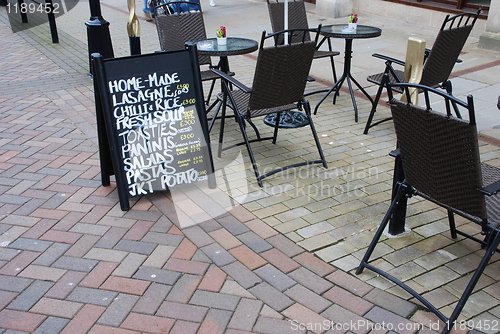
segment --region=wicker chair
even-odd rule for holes
[[[422,72],[422,77],[419,84],[435,88],[438,87],[444,88],[448,94],[452,94],[451,82],[448,80],[455,63],[459,62],[458,58],[463,47],[481,11],[480,9],[475,13],[464,13],[453,16],[447,15],[443,23],[431,50],[426,50],[425,61]],[[385,60],[385,68],[384,72],[368,76],[367,80],[379,86],[377,93],[375,98],[363,134],[367,134],[370,128],[393,118],[389,117],[372,123],[376,110],[379,101],[384,88],[387,89],[386,84],[383,79],[385,74],[390,74],[386,77],[391,83],[401,82],[405,82],[405,78],[404,71],[394,69],[393,64],[404,66],[405,62],[379,54],[373,54],[373,56]],[[401,93],[400,87],[394,87],[396,92]]]
[[[288,1],[288,29],[307,29],[309,28],[304,1],[300,0]],[[284,30],[284,3],[277,0],[267,0],[269,14],[273,33],[274,33]],[[314,55],[314,59],[324,58],[328,57],[330,60],[334,82],[337,82],[337,77],[333,57],[339,55],[340,52],[332,50],[332,44],[330,38],[323,36],[316,49]],[[310,40],[310,33],[305,30],[302,32],[295,32],[294,35],[289,36],[289,43],[293,43],[302,40],[305,33],[305,40]],[[276,44],[284,44],[284,34],[280,34],[275,36],[276,40]],[[325,41],[327,42],[328,50],[319,50]],[[308,81],[314,81],[313,77],[308,77]]]
[[[283,34],[304,32],[304,29],[294,29],[267,35],[264,30],[261,39],[252,88],[247,87],[241,82],[219,70],[212,70],[221,76],[224,93],[218,94],[218,99],[223,102],[222,119],[219,138],[219,156],[221,156],[224,131],[224,119],[227,105],[233,109],[243,137],[243,142],[224,148],[224,150],[240,145],[246,146],[259,186],[263,186],[262,179],[288,168],[320,163],[327,169],[327,165],[311,116],[311,110],[309,102],[304,99],[304,92],[318,37],[312,41],[303,40],[296,43],[285,45],[274,45],[274,40],[278,34]],[[304,110],[303,116],[308,124],[313,136],[320,158],[319,160],[306,161],[279,168],[262,175],[259,172],[257,165],[250,143],[256,141],[271,140],[275,145],[280,122],[275,121],[273,135],[269,137],[261,137],[257,129],[252,122],[254,118],[277,113],[276,119],[280,119],[281,113],[296,108]],[[247,123],[253,127],[258,138],[250,140],[246,131]],[[271,46],[265,45],[268,40],[272,40]],[[231,84],[235,89],[229,90]],[[315,29],[307,29],[310,33]]]
[[[467,103],[459,100],[441,90],[414,84],[396,84],[400,88],[412,87],[421,90],[425,98],[425,108],[392,98],[390,102],[404,177],[404,181],[397,182],[395,195],[383,220],[366,252],[356,273],[360,274],[365,267],[399,285],[417,299],[445,323],[443,333],[449,333],[490,259],[497,249],[500,242],[500,199],[497,193],[500,189],[500,169],[480,162],[480,158],[472,95],[468,97]],[[448,318],[420,294],[413,290],[409,285],[392,276],[393,272],[386,272],[369,262],[376,245],[388,223],[403,199],[417,195],[447,209],[452,239],[459,234],[480,243],[486,252],[474,272],[469,275],[470,280],[451,314]],[[478,230],[485,238],[471,235],[457,229],[455,225],[454,214],[461,216],[477,224]],[[451,115],[454,109],[453,104],[469,114],[469,121]],[[446,109],[446,114],[436,112],[436,103]],[[388,88],[397,88],[390,83]],[[433,101],[433,110],[429,105]]]
[[[184,49],[186,42],[195,42],[207,38],[202,11],[199,3],[182,1],[170,1],[155,5],[155,18],[161,50],[168,51]],[[219,67],[212,64],[210,56],[205,56],[199,55],[199,64],[203,66],[208,66],[208,69],[201,69],[201,77],[202,81],[212,81],[207,97],[206,103],[208,106],[216,81],[219,77],[210,70],[213,68]]]

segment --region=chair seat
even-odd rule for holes
[[[204,70],[200,72],[201,76],[201,80],[204,81],[214,80],[219,79],[219,76],[212,71],[210,70]],[[229,74],[230,76],[234,76],[235,74],[234,72],[230,72]]]
[[[389,72],[389,77],[390,83],[405,82],[405,76],[404,71],[399,70],[395,70],[398,79],[392,74],[394,73]],[[367,81],[380,85],[385,74],[386,73],[380,73],[372,75],[371,75],[367,77]],[[392,89],[400,93],[402,93],[402,91],[401,87],[392,87]]]
[[[398,79],[394,76],[392,72],[388,72],[390,83],[402,83],[406,82],[405,80],[405,76],[404,71],[399,70],[395,70],[396,76],[397,74]],[[372,75],[371,75],[367,77],[367,81],[380,85],[385,74],[386,73],[380,73]],[[403,89],[401,87],[395,86],[391,89],[399,93],[403,93]],[[430,87],[434,88],[439,87],[439,84],[435,84],[437,85],[429,86]],[[421,92],[421,89],[419,89],[419,92]]]
[[[250,100],[251,93],[246,93],[240,90],[233,90],[231,94],[236,104],[239,115],[243,117],[248,118],[248,108]],[[265,115],[280,112],[291,110],[297,108],[297,104],[287,104],[289,105],[268,108],[257,110],[252,110],[252,117]],[[234,110],[235,109],[232,104],[228,98],[227,103],[228,107]],[[217,97],[221,102],[223,99],[223,93],[219,93]]]
[[[313,60],[314,59],[324,58],[327,57],[336,56],[340,54],[340,52],[336,51],[320,50],[316,50],[314,54]]]

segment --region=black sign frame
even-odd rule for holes
[[[129,198],[166,190],[178,184],[207,180],[209,188],[215,188],[216,184],[201,77],[196,46],[188,43],[186,49],[117,58],[104,59],[100,54],[95,53],[91,55],[94,80],[96,112],[101,166],[101,181],[103,186],[110,186],[110,175],[115,175],[121,210],[126,211],[130,209]],[[130,143],[140,137],[144,145],[134,145]],[[175,173],[174,163],[183,171]],[[200,171],[190,165],[206,169]],[[185,125],[178,129],[176,123]],[[174,139],[187,140],[179,143]],[[183,161],[176,159],[182,154]],[[143,182],[148,176],[153,179]]]

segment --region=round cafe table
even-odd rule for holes
[[[335,24],[333,25],[326,25],[321,27],[321,35],[334,38],[341,38],[345,39],[345,53],[344,70],[342,75],[332,87],[326,93],[315,107],[314,114],[316,114],[319,107],[332,91],[336,90],[338,93],[345,80],[347,82],[353,105],[355,114],[355,121],[358,122],[358,111],[352,86],[352,82],[356,85],[373,104],[373,100],[371,97],[354,78],[351,73],[352,45],[354,39],[361,39],[372,38],[380,36],[382,31],[381,29],[376,27],[363,25],[357,25],[357,29],[349,31],[346,24]],[[334,104],[337,95],[336,93],[334,96]]]
[[[217,42],[217,38],[210,38],[196,42],[198,52],[200,55],[213,56],[220,56],[220,61],[219,65],[222,72],[229,73],[229,67],[228,56],[239,55],[250,53],[258,49],[258,42],[254,40],[245,38],[235,37],[227,37],[225,45],[219,45]]]
[[[210,38],[196,42],[198,52],[200,55],[213,56],[220,56],[219,66],[220,70],[226,73],[230,73],[228,56],[240,55],[250,53],[258,49],[258,42],[254,40],[245,38],[235,37],[227,37],[225,46],[217,43],[217,38]],[[222,113],[221,132],[223,131],[227,98],[227,92],[223,89],[224,97],[222,103]],[[217,118],[221,104],[219,104],[209,125],[209,132],[210,132]],[[207,113],[212,109],[215,103],[207,109]]]

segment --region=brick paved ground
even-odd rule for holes
[[[60,45],[51,44],[46,26],[14,34],[0,14],[1,63],[0,100],[0,333],[363,333],[434,333],[430,328],[415,329],[415,324],[435,325],[436,319],[398,289],[368,272],[358,277],[352,274],[388,204],[393,160],[386,154],[396,145],[391,123],[384,124],[367,136],[360,135],[363,125],[354,123],[351,101],[343,91],[334,108],[326,102],[314,118],[329,165],[328,171],[318,167],[301,168],[266,179],[264,190],[257,187],[248,162],[234,149],[216,160],[219,188],[213,193],[198,193],[196,200],[175,201],[175,194],[159,193],[131,201],[132,210],[121,212],[115,187],[101,187],[91,79],[88,72],[83,23],[61,18]],[[456,301],[459,289],[464,285],[464,276],[483,252],[472,241],[452,241],[447,233],[445,212],[423,201],[412,199],[407,224],[413,231],[404,238],[386,239],[381,246],[378,263],[405,277],[416,290],[426,293],[447,314]],[[496,254],[464,312],[463,319],[499,321],[498,257]],[[263,168],[296,158],[299,149],[304,157],[314,154],[307,127],[298,131],[283,131],[277,145],[255,145],[256,156]],[[255,56],[231,57],[231,65],[240,78],[251,79]],[[484,142],[481,147],[483,158],[498,166],[498,147]],[[105,4],[108,20],[126,17],[126,3],[115,7]],[[183,229],[178,225],[181,210],[200,223]],[[234,123],[229,122],[226,139],[230,142],[240,137]],[[126,54],[126,38],[117,37],[117,55]],[[400,326],[404,329],[384,330],[382,323]],[[325,87],[319,81],[308,86],[309,90]],[[362,111],[368,108],[367,101],[357,99]],[[441,281],[428,278],[427,270],[439,276]],[[155,50],[155,42],[144,44],[147,51]],[[313,95],[310,100],[314,105],[320,97]],[[144,23],[144,31],[151,32],[151,27]],[[258,124],[262,131],[269,131],[265,125]],[[458,222],[470,230],[465,221]]]

